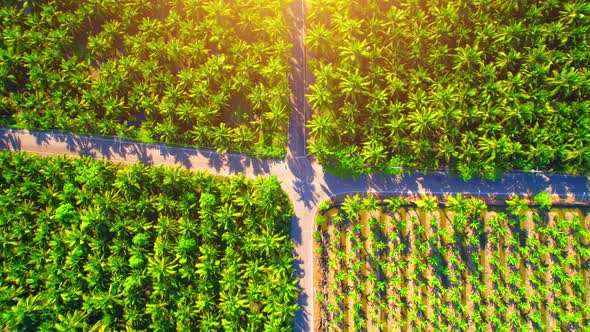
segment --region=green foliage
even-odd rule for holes
[[[542,192],[534,196],[534,201],[539,205],[541,209],[550,210],[551,208],[551,195],[546,192]]]
[[[319,211],[324,212],[330,209],[331,206],[330,205],[329,201],[322,201],[318,206],[318,210],[321,210]]]
[[[292,243],[289,236],[292,206],[275,178],[259,178],[253,181],[240,176],[228,178],[214,177],[205,173],[190,173],[176,168],[125,166],[89,159],[48,158],[0,151],[0,313],[0,326],[5,330],[35,331],[40,330],[177,330],[188,331],[221,330],[283,330],[292,328],[298,290],[292,264]]]
[[[139,0],[101,1],[82,0],[78,1],[5,2],[0,9],[0,92],[0,122],[20,128],[56,129],[89,134],[125,136],[149,142],[157,141],[182,144],[225,151],[229,149],[264,156],[281,157],[285,154],[287,137],[289,85],[288,78],[291,45],[288,34],[287,10],[288,0],[244,1],[211,0],[203,1],[147,1]]]
[[[434,211],[437,207],[437,197],[435,196],[430,196],[423,194],[421,199],[416,201],[415,203],[418,209],[419,209],[425,212],[430,212]]]
[[[401,326],[419,326],[421,330],[540,330],[547,326],[556,326],[572,330],[585,329],[584,313],[587,309],[588,293],[583,279],[590,252],[588,248],[590,226],[582,221],[588,213],[588,207],[546,210],[548,205],[539,203],[550,197],[543,193],[536,196],[540,207],[527,206],[525,199],[515,196],[505,202],[506,206],[488,207],[485,202],[474,197],[448,196],[445,205],[437,206],[437,197],[425,196],[411,204],[398,197],[384,199],[379,205],[384,207],[378,215],[367,219],[375,205],[370,196],[362,201],[357,195],[345,197],[339,211],[334,211],[315,229],[320,265],[315,276],[321,285],[317,300],[320,310],[316,312],[323,330],[349,330],[394,330]],[[525,209],[532,212],[532,221],[526,219]],[[342,320],[343,315],[353,319]],[[553,305],[543,307],[547,301]]]
[[[309,64],[315,80],[310,86],[308,96],[313,112],[308,124],[312,138],[308,149],[319,161],[339,173],[356,175],[376,171],[394,172],[392,165],[413,169],[450,168],[466,180],[478,175],[493,179],[502,171],[511,169],[559,171],[585,174],[590,168],[590,87],[586,68],[590,67],[590,8],[586,3],[573,0],[539,1],[465,1],[415,0],[389,1],[377,0],[327,1],[309,0],[307,15],[308,30],[305,40],[310,57]]]
[[[518,215],[527,210],[528,208],[527,204],[525,199],[519,197],[519,196],[516,195],[510,199],[506,201],[507,210],[514,215]]]

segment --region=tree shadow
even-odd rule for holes
[[[302,244],[302,229],[300,225],[301,221],[299,217],[295,214],[293,214],[291,224],[290,233],[291,231],[291,236],[296,246]]]
[[[313,183],[315,176],[315,172],[309,159],[305,158],[288,156],[286,160],[289,169],[295,178],[292,184],[294,191],[297,195],[297,200],[302,202],[306,208],[310,208],[317,203],[316,189]]]
[[[96,152],[97,148],[89,139],[80,138],[76,141],[72,140],[68,143],[68,151],[75,152],[79,155],[84,156],[88,156],[96,159],[97,154]],[[101,151],[100,150],[101,155],[105,155],[103,154],[105,147],[98,147]],[[111,152],[107,150],[107,155],[111,157]]]
[[[317,201],[315,195],[315,185],[312,183],[298,179],[293,182],[293,187],[295,192],[298,196],[298,201],[302,201],[306,209],[310,209],[314,203],[314,206]]]
[[[0,134],[0,149],[5,149],[12,150],[16,151],[21,150],[21,142],[20,138],[16,137],[12,132],[7,130],[1,129]]]
[[[218,172],[220,171],[224,164],[224,160],[223,156],[216,153],[214,153],[210,152],[208,158],[208,165],[213,168]]]
[[[128,146],[129,150],[125,150],[127,151],[131,154],[135,155],[140,162],[145,165],[154,165],[153,158],[151,155],[147,150],[147,146],[143,144],[130,144],[132,145]]]
[[[251,159],[251,165],[253,169],[255,175],[266,175],[270,173],[270,170],[268,161],[255,159]]]
[[[179,164],[187,169],[191,169],[193,165],[191,159],[192,158],[197,156],[197,152],[198,151],[184,148],[172,147],[163,145],[159,145],[160,149],[159,148],[160,154],[164,157],[172,157],[175,164]]]
[[[227,165],[231,174],[234,174],[243,173],[245,166],[249,166],[250,164],[250,158],[244,157],[245,156],[233,155],[229,155],[227,159]]]
[[[297,301],[300,309],[296,311],[294,321],[294,331],[310,331],[309,322],[310,313],[307,304],[310,296],[301,284],[302,281],[305,276],[304,262],[294,250],[293,253],[293,257],[297,257],[293,261],[293,267],[295,271],[294,277],[299,278],[299,282],[297,286],[299,289]],[[296,245],[302,245],[302,230],[299,225],[301,221],[295,214],[292,218],[291,227],[291,235]]]
[[[326,185],[322,185],[321,190],[331,197],[342,198],[348,193],[380,193],[380,196],[395,195],[417,195],[421,194],[434,195],[442,197],[446,195],[454,195],[460,193],[489,201],[500,201],[514,194],[527,195],[532,196],[544,191],[556,194],[562,199],[573,196],[579,201],[587,201],[590,190],[588,177],[557,174],[550,174],[526,172],[520,172],[506,173],[497,180],[493,180],[476,177],[466,181],[458,177],[452,176],[445,172],[433,172],[427,174],[417,172],[409,174],[392,176],[383,174],[365,175],[355,178],[342,178],[329,174],[323,174]]]
[[[299,310],[295,311],[294,326],[294,331],[311,331],[309,324],[309,318],[311,314],[309,310],[306,306],[306,304],[310,295],[306,293],[306,292],[302,287],[298,285],[299,290],[298,294],[298,298],[297,302],[299,306]]]
[[[39,132],[29,132],[34,135],[36,139],[36,144],[39,145],[49,145],[50,141],[49,135],[47,133]]]

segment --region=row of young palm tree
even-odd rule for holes
[[[590,167],[590,88],[587,69],[590,65],[590,5],[584,1],[570,0],[540,1],[484,0],[468,1],[412,0],[324,1],[308,0],[306,47],[310,55],[309,65],[315,80],[309,87],[308,98],[314,113],[308,124],[311,137],[308,148],[322,163],[353,174],[377,170],[393,172],[401,166],[424,169],[447,167],[467,178],[479,173],[493,178],[497,171],[516,169],[538,169],[576,173],[587,172]]]
[[[88,134],[119,135],[150,141],[185,144],[224,151],[228,149],[271,157],[283,157],[287,138],[289,84],[287,78],[291,48],[286,18],[287,2],[277,0],[245,1],[209,0],[205,1],[177,0],[69,1],[4,1],[0,9],[0,77],[0,122],[26,128],[67,130]]]
[[[424,330],[475,330],[479,331],[552,330],[578,330],[584,327],[590,314],[586,304],[588,300],[587,283],[590,231],[588,208],[552,208],[549,194],[542,193],[535,196],[531,204],[517,196],[506,201],[504,206],[487,206],[481,199],[449,196],[443,206],[435,197],[426,197],[411,203],[399,197],[380,201],[373,197],[347,196],[339,207],[325,210],[318,218],[316,237],[319,267],[316,274],[318,282],[319,324],[321,330],[348,330],[385,331],[410,328]]]
[[[288,330],[292,326],[298,291],[293,267],[292,244],[289,233],[292,209],[276,178],[247,179],[242,176],[221,178],[204,173],[191,173],[176,168],[125,166],[89,159],[48,158],[0,151],[0,325],[3,330],[37,331],[46,330],[112,330],[197,331],[228,330],[271,331]]]

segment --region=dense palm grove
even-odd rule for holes
[[[0,151],[0,329],[24,331],[118,330],[195,331],[230,330],[269,331],[290,330],[297,307],[291,242],[289,232],[291,205],[275,177],[249,180],[243,177],[219,178],[203,173],[191,173],[175,168],[132,166],[119,166],[108,162],[85,159],[48,158]]]
[[[288,27],[285,17],[287,2],[278,0],[246,1],[209,0],[205,1],[183,0],[122,0],[12,1],[3,1],[0,10],[0,123],[24,128],[65,130],[88,134],[119,135],[147,141],[155,140],[170,143],[181,143],[204,148],[213,147],[221,151],[229,149],[270,157],[282,157],[285,152],[289,106],[288,63],[291,46],[287,33]]]
[[[373,170],[394,171],[400,166],[412,168],[451,168],[468,179],[477,173],[493,177],[498,170],[519,169],[537,169],[578,173],[590,170],[590,89],[588,69],[590,65],[590,2],[563,0],[538,1],[488,0],[464,1],[416,0],[389,1],[383,0],[324,1],[308,0],[306,45],[310,54],[310,66],[315,79],[307,96],[315,113],[308,125],[312,138],[309,148],[323,164],[354,174]]]

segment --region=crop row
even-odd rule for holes
[[[483,201],[473,198],[449,197],[446,206],[439,208],[435,198],[425,197],[413,204],[397,198],[378,201],[371,197],[362,199],[357,196],[347,197],[340,207],[326,212],[318,217],[316,261],[319,266],[317,278],[320,330],[376,330],[385,331],[412,328],[423,330],[456,330],[500,331],[557,329],[564,330],[581,330],[590,320],[589,295],[590,228],[587,209],[551,209],[547,195],[542,194],[536,197],[544,205],[529,208],[523,200],[516,197],[508,201],[506,207],[487,207]]]

